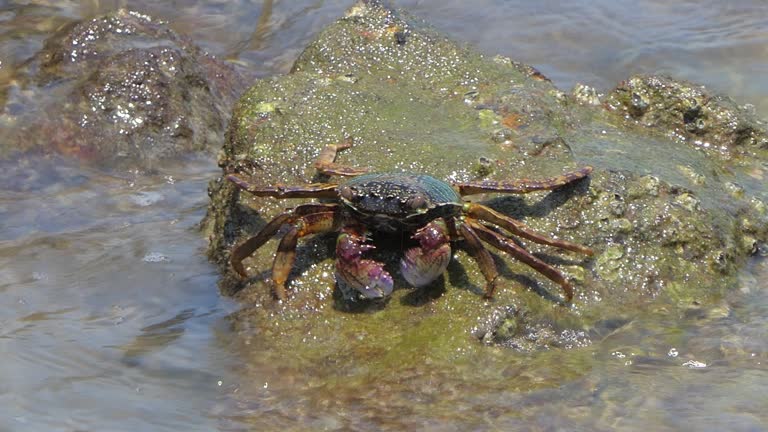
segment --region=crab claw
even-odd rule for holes
[[[393,292],[393,280],[391,276],[383,267],[381,263],[371,260],[366,259],[348,263],[341,261],[337,261],[336,268],[337,281],[343,284],[346,288],[351,288],[360,293],[364,298],[371,299],[376,299],[388,297]]]
[[[443,219],[436,219],[415,232],[412,238],[419,241],[419,246],[411,248],[406,251],[400,263],[401,273],[406,280],[414,287],[421,287],[430,283],[444,273],[451,258],[450,240],[447,234],[447,227]]]
[[[368,259],[362,259],[362,253],[374,249],[373,245],[365,244],[366,236],[351,229],[344,229],[337,239],[336,252],[336,279],[343,287],[354,290],[361,294],[364,298],[373,299],[388,297],[393,292],[393,280],[391,276],[384,268],[382,263]]]

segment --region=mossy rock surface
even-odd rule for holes
[[[522,221],[540,233],[587,245],[597,251],[592,259],[526,243],[527,248],[569,275],[577,289],[572,306],[559,306],[560,288],[526,266],[499,252],[494,257],[502,275],[493,301],[482,299],[483,278],[470,256],[457,247],[447,273],[428,289],[412,290],[395,274],[395,293],[386,304],[349,303],[334,289],[333,236],[317,236],[301,242],[289,285],[291,296],[285,303],[273,300],[268,277],[277,242],[270,241],[245,262],[254,278],[242,282],[227,265],[230,247],[261,229],[276,213],[305,201],[252,197],[220,178],[210,184],[212,201],[205,226],[210,239],[209,256],[222,267],[221,292],[236,296],[245,306],[232,320],[252,350],[254,367],[284,376],[314,376],[322,380],[316,390],[331,393],[342,404],[359,397],[359,391],[374,381],[396,393],[406,376],[418,383],[439,375],[446,387],[471,379],[475,388],[538,388],[578,376],[590,368],[590,346],[644,313],[683,314],[690,308],[717,304],[723,292],[733,286],[737,271],[766,240],[765,159],[757,137],[751,142],[748,161],[740,151],[722,157],[671,133],[676,126],[660,121],[644,124],[620,108],[620,90],[610,96],[613,106],[593,93],[565,94],[534,69],[501,57],[489,58],[436,34],[422,23],[372,3],[360,3],[318,36],[303,52],[289,75],[257,81],[238,103],[219,162],[225,172],[235,170],[250,176],[254,183],[298,185],[325,179],[318,177],[313,164],[323,146],[352,137],[354,146],[338,155],[341,163],[387,171],[426,173],[445,180],[548,178],[587,164],[596,167],[591,177],[553,192],[514,196],[493,194],[471,197]],[[394,271],[401,250],[379,250]],[[731,103],[721,108],[747,123],[748,115]],[[743,137],[737,144],[711,141],[716,146],[746,148]],[[751,137],[764,136],[759,124],[751,121]],[[732,135],[711,132],[707,139],[718,140]]]

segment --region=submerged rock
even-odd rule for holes
[[[19,78],[0,117],[7,145],[0,149],[0,156],[17,157],[21,154],[55,154],[73,158],[104,168],[115,168],[151,171],[170,158],[186,156],[195,151],[214,151],[221,144],[232,105],[244,87],[242,78],[229,66],[208,55],[186,38],[174,32],[163,22],[135,12],[121,10],[112,14],[71,24],[49,38],[40,52],[26,63],[18,73]]]
[[[759,143],[745,163],[739,150],[725,159],[670,135],[669,130],[705,135],[713,148],[743,148],[746,123],[756,143],[765,132],[736,106],[728,105],[730,123],[705,123],[707,132],[684,129],[692,120],[683,113],[680,125],[659,115],[639,126],[637,119],[677,107],[679,93],[653,96],[662,100],[627,108],[617,88],[610,102],[601,104],[593,91],[588,98],[567,96],[534,69],[501,57],[489,59],[438,35],[422,23],[370,2],[360,2],[308,46],[287,76],[259,80],[241,99],[234,112],[227,141],[219,162],[225,172],[237,171],[252,178],[253,183],[299,185],[320,180],[312,164],[324,146],[352,137],[355,145],[338,156],[341,163],[378,170],[425,173],[446,180],[545,178],[588,164],[596,167],[589,180],[551,192],[516,196],[490,194],[476,197],[495,209],[525,222],[536,231],[592,247],[597,252],[593,260],[528,243],[530,251],[571,276],[578,292],[571,308],[557,305],[558,286],[500,252],[493,251],[501,274],[494,301],[482,299],[483,278],[475,262],[458,248],[445,276],[426,289],[411,290],[397,273],[393,298],[383,304],[349,302],[334,289],[333,236],[317,236],[301,241],[290,281],[290,300],[277,303],[271,295],[270,270],[276,242],[267,243],[245,262],[254,277],[244,282],[228,266],[230,247],[261,229],[276,214],[303,201],[252,197],[220,178],[210,184],[211,205],[204,225],[210,238],[209,255],[222,271],[221,291],[248,304],[234,321],[265,350],[259,355],[276,357],[301,350],[284,368],[332,362],[342,370],[364,367],[370,375],[389,370],[479,358],[483,342],[528,351],[587,346],[605,333],[606,323],[625,323],[644,310],[666,306],[673,312],[713,301],[733,283],[736,271],[766,238],[765,187],[754,180],[766,162]],[[698,102],[700,118],[727,118],[712,100]],[[402,251],[395,246],[378,251],[393,269]],[[561,373],[579,371],[576,364]]]

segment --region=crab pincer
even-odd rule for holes
[[[354,290],[366,299],[375,299],[388,297],[392,292],[394,286],[392,277],[384,268],[383,263],[362,257],[364,252],[375,249],[374,245],[366,243],[366,232],[356,228],[344,227],[337,238],[336,249],[336,276],[337,282],[346,288]]]
[[[400,264],[401,274],[413,287],[424,287],[444,273],[451,258],[450,240],[445,221],[441,219],[436,219],[416,231],[412,238],[419,242],[419,246],[413,247],[406,250]]]

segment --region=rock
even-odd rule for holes
[[[0,156],[17,157],[21,154],[57,154],[87,162],[99,167],[151,171],[170,159],[183,157],[198,151],[214,152],[221,144],[232,105],[244,87],[244,81],[234,69],[205,53],[186,38],[175,33],[163,22],[135,12],[121,10],[112,14],[69,25],[47,40],[43,49],[19,70],[20,80],[0,119],[8,127],[5,131],[19,147],[0,149]]]
[[[596,89],[592,87],[580,83],[575,85],[571,92],[574,99],[580,103],[589,105],[598,106],[602,103],[599,95]]]
[[[540,74],[504,58],[490,59],[441,37],[421,23],[368,1],[359,3],[308,46],[287,76],[259,80],[242,98],[233,115],[230,132],[219,161],[225,172],[237,171],[259,184],[301,184],[327,180],[316,175],[313,163],[323,146],[352,137],[354,146],[338,155],[341,163],[377,169],[426,173],[445,180],[546,178],[592,162],[596,168],[590,179],[552,192],[520,196],[494,195],[473,197],[547,235],[588,245],[597,252],[592,260],[526,242],[531,251],[574,277],[577,295],[572,307],[557,306],[559,288],[531,269],[494,250],[501,277],[494,302],[481,297],[484,282],[475,262],[458,248],[444,278],[426,289],[410,290],[397,274],[394,293],[387,303],[349,303],[334,289],[333,236],[316,236],[301,242],[290,281],[290,300],[275,302],[268,279],[276,242],[269,242],[245,261],[253,278],[243,282],[228,265],[230,247],[261,229],[274,215],[303,201],[252,197],[220,178],[210,184],[211,205],[204,225],[210,240],[209,255],[222,269],[221,290],[250,306],[233,319],[239,330],[259,329],[259,344],[276,355],[303,351],[297,364],[334,361],[343,369],[362,363],[377,373],[395,368],[419,368],[427,358],[432,364],[474,357],[479,341],[526,351],[548,350],[587,345],[602,333],[591,331],[606,322],[626,323],[654,303],[672,309],[715,302],[757,245],[766,241],[766,231],[754,199],[764,199],[765,189],[747,181],[740,156],[763,157],[758,142],[765,132],[738,109],[691,89],[697,112],[679,97],[680,92],[654,93],[616,89],[602,106],[591,104],[592,97],[567,97]],[[706,138],[712,148],[729,148],[729,157],[686,144],[693,137]],[[394,269],[401,253],[397,247],[378,250],[385,261]],[[685,127],[701,119],[705,123],[701,131]],[[729,182],[743,185],[743,192],[734,194]],[[730,129],[712,119],[730,118]],[[671,128],[686,139],[669,138]]]
[[[703,86],[677,80],[663,76],[648,75],[633,77],[621,83],[607,98],[606,103],[612,109],[625,114],[632,119],[645,126],[666,132],[671,138],[680,140],[705,151],[714,156],[724,157],[745,156],[755,156],[764,160],[768,155],[768,139],[766,135],[764,122],[757,120],[749,110],[737,106],[735,102],[726,97],[712,94]]]

